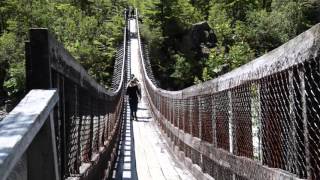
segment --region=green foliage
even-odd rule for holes
[[[8,92],[8,96],[11,98],[21,97],[23,95],[25,87],[25,70],[24,63],[14,63],[13,65],[12,63],[8,73],[8,75],[9,77],[7,81],[5,81],[4,86],[7,92]]]
[[[238,67],[263,54],[281,45],[305,30],[312,24],[316,23],[318,9],[320,8],[313,0],[189,0],[143,0],[139,1],[135,0],[130,0],[131,5],[135,6],[140,8],[140,13],[143,21],[141,30],[144,40],[149,42],[150,48],[151,63],[156,76],[160,81],[163,88],[176,89],[185,87],[193,83],[197,83],[209,80],[221,74]],[[217,37],[217,42],[215,47],[211,49],[209,57],[202,59],[196,59],[196,55],[189,55],[193,52],[182,52],[178,49],[184,34],[191,25],[201,21],[207,21]],[[187,69],[190,65],[191,69]]]
[[[0,95],[3,96],[4,89],[10,97],[17,96],[24,92],[24,41],[28,39],[28,31],[30,27],[47,27],[51,33],[54,33],[57,39],[63,43],[66,48],[85,68],[95,79],[106,86],[110,84],[116,50],[122,40],[122,34],[124,22],[123,18],[124,12],[124,8],[128,6],[126,0],[101,0],[97,1],[83,0],[35,1],[6,0],[0,2]]]
[[[24,74],[24,61],[23,49],[22,45],[18,43],[17,38],[14,33],[4,33],[0,38],[0,75],[3,77],[0,77],[0,95],[2,94],[3,96],[3,92],[5,89],[8,93],[8,95],[12,97],[12,96],[17,95],[23,93],[24,87],[24,83],[25,79]]]
[[[156,77],[160,79],[161,85],[166,88],[175,89],[182,88],[183,86],[192,84],[193,78],[193,72],[186,75],[188,78],[185,83],[178,77],[185,72],[179,72],[180,68],[178,68],[184,64],[181,59],[192,66],[196,64],[189,58],[179,51],[178,46],[184,32],[193,24],[202,20],[202,16],[199,10],[191,4],[189,0],[159,0],[155,1],[145,0],[140,2],[140,6],[144,9],[140,9],[140,13],[143,18],[142,21],[143,21],[141,31],[143,39],[148,42],[150,48],[151,61]],[[175,71],[175,67],[179,69]]]
[[[226,10],[226,5],[220,3],[216,3],[211,6],[209,13],[209,18],[208,20],[210,25],[214,30],[217,36],[219,42],[225,42],[231,39],[232,33],[233,32],[232,25],[232,21],[231,17],[230,19]]]
[[[254,54],[253,52],[247,43],[243,42],[239,42],[241,43],[237,43],[231,46],[228,54],[228,58],[231,69],[237,68],[238,67],[248,62],[254,58]]]
[[[221,73],[225,73],[226,70],[230,70],[238,67],[248,62],[253,59],[254,55],[253,51],[252,51],[247,43],[243,42],[239,43],[236,43],[230,47],[229,48],[229,52],[227,53],[225,48],[223,46],[219,45],[215,48],[211,49],[211,51],[210,55],[208,59],[205,63],[205,65],[202,71],[202,80],[205,81],[209,80],[221,74]]]
[[[179,86],[178,87],[182,88],[186,85],[184,84],[190,82],[190,75],[192,71],[191,70],[191,65],[184,57],[179,54],[174,54],[172,57],[172,58],[175,62],[174,67],[174,71],[170,76],[176,80],[177,82],[175,83]]]
[[[225,48],[220,45],[218,47],[211,49],[210,55],[206,62],[205,61],[205,65],[202,71],[202,79],[203,81],[207,81],[213,78],[219,74],[222,70],[223,66],[224,65],[228,64],[225,51]]]
[[[305,10],[302,1],[280,0],[265,0],[261,1],[247,0],[234,0],[224,1],[214,0],[209,12],[209,16],[208,20],[211,26],[214,30],[218,38],[218,47],[211,51],[210,57],[206,62],[203,70],[202,71],[202,80],[208,80],[218,75],[221,70],[222,59],[224,59],[224,63],[228,68],[230,70],[240,66],[257,57],[281,45],[305,30],[306,30],[308,22],[304,13]],[[216,49],[220,49],[219,53]]]
[[[248,14],[247,22],[249,27],[246,35],[249,43],[253,47],[257,50],[256,53],[260,55],[277,47],[286,42],[290,39],[296,36],[301,31],[305,29],[303,24],[304,20],[301,9],[301,5],[297,2],[289,2],[281,6],[279,4],[276,9],[271,12],[268,12],[264,10],[259,10],[253,11]]]
[[[16,51],[15,53],[16,47],[16,43],[17,39],[15,35],[16,34],[10,33],[5,33],[1,36],[0,37],[0,64],[3,65],[7,63],[11,63],[14,59],[16,55]],[[0,68],[2,67],[1,65]]]
[[[160,0],[160,1],[154,4],[154,9],[155,13],[151,14],[151,15],[150,19],[155,23],[160,26],[161,30],[162,30],[163,36],[168,36],[168,38],[174,38],[175,35],[191,25],[191,24],[196,22],[200,20],[201,18],[200,13],[192,6],[188,0]]]
[[[208,11],[210,7],[210,0],[191,0],[191,4],[199,11],[204,18],[207,18],[208,16]]]

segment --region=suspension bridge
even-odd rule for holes
[[[316,25],[278,48],[234,70],[215,79],[178,91],[165,91],[158,86],[152,72],[147,46],[140,37],[138,15],[137,10],[131,18],[126,14],[126,24],[123,30],[123,41],[117,52],[111,89],[106,89],[89,76],[82,66],[77,63],[67,50],[45,29],[30,29],[30,40],[25,44],[26,62],[26,81],[28,92],[18,105],[0,122],[0,180],[56,180],[60,179],[77,180],[120,179],[159,180],[242,180],[251,179],[264,180],[275,179],[292,180],[305,179],[316,180],[320,178],[320,24]],[[142,97],[138,107],[138,121],[130,121],[130,110],[125,90],[131,73],[135,75],[141,83]]]

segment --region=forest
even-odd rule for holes
[[[149,44],[150,58],[151,63],[156,78],[159,82],[161,87],[170,90],[177,90],[212,79],[244,64],[270,51],[288,41],[317,23],[320,22],[320,0],[156,0],[142,0],[135,2],[135,6],[140,10],[140,16],[142,23],[142,34],[144,41]]]
[[[1,0],[0,5],[0,106],[4,104],[5,100],[17,100],[25,94],[24,44],[28,37],[28,30],[32,27],[46,27],[84,67],[96,80],[108,88],[111,80],[115,55],[117,48],[122,40],[122,30],[124,23],[123,10],[130,6],[138,8],[143,40],[148,46],[153,71],[162,88],[170,90],[180,89],[209,80],[240,66],[257,57],[279,46],[320,21],[320,0],[127,0]]]
[[[5,100],[18,101],[25,93],[25,60],[24,45],[28,38],[28,33],[30,28],[38,28],[36,27],[48,28],[51,34],[55,36],[75,58],[89,73],[93,77],[100,83],[104,85],[108,88],[111,82],[115,55],[117,48],[122,41],[123,37],[124,13],[124,9],[128,6],[128,2],[123,0],[40,0],[5,0],[0,2],[0,107],[3,105]]]

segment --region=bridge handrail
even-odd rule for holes
[[[54,107],[58,101],[58,93],[54,90],[32,90],[21,101],[0,123],[0,179],[7,179],[15,168],[23,155],[27,153],[27,149],[31,147],[35,144],[35,140],[40,130],[49,132],[47,141],[53,140],[48,144],[52,150],[52,154],[48,153],[51,157],[51,161],[47,161],[47,167],[53,167],[56,169],[50,174],[45,174],[48,176],[53,176],[52,179],[58,178],[57,160],[54,156],[55,150],[55,138],[54,131],[50,133],[50,129],[44,129],[45,122],[49,123],[49,127],[53,129],[53,119],[49,117],[52,113]],[[42,161],[44,160],[41,153],[41,149],[37,151],[38,155],[37,159],[32,159],[32,157],[26,157],[30,161]],[[26,176],[26,174],[21,173],[31,168],[27,165],[24,169],[20,169],[14,173],[21,175],[20,178]],[[39,172],[35,173],[39,175],[39,176],[46,171]]]
[[[167,135],[167,139],[173,143],[175,151],[179,154],[179,158],[183,157],[191,159],[192,163],[198,165],[205,172],[218,179],[223,176],[250,179],[275,179],[284,178],[297,179],[301,178],[316,179],[320,178],[320,165],[319,150],[320,134],[318,130],[320,123],[320,86],[319,82],[320,76],[320,23],[288,42],[268,53],[236,69],[212,80],[177,91],[168,91],[160,88],[151,79],[148,64],[149,59],[144,57],[140,33],[138,15],[136,19],[141,67],[148,100],[154,117]]]
[[[117,88],[114,93],[116,94],[117,93],[122,92],[120,91],[124,89],[122,89],[125,83],[124,81],[125,75],[125,68],[126,56],[126,52],[127,48],[126,50],[127,38],[127,28],[125,25],[123,32],[124,36],[123,34],[123,55],[122,60],[121,77],[120,82]],[[126,19],[125,20],[126,22]]]
[[[253,81],[285,70],[302,63],[307,59],[315,58],[320,51],[320,23],[316,24],[312,28],[277,48],[260,57],[255,59],[244,65],[214,79],[176,91],[170,91],[162,89],[152,82],[146,70],[145,63],[142,64],[144,73],[146,74],[145,78],[152,89],[161,92],[164,96],[176,99],[181,99],[182,97],[188,97],[201,94],[212,93],[221,91],[235,87],[245,83],[248,81]],[[141,45],[139,22],[137,16],[136,18],[139,44]],[[140,58],[144,61],[143,53],[140,53]],[[140,52],[143,52],[140,45],[139,47]]]
[[[27,60],[27,69],[29,65],[30,66],[43,66],[44,69],[41,69],[42,71],[48,68],[52,68],[60,73],[61,73],[80,85],[92,90],[98,91],[98,95],[102,93],[108,96],[114,96],[121,92],[124,81],[123,77],[125,73],[124,72],[125,55],[123,55],[122,60],[121,74],[121,78],[116,90],[114,91],[108,90],[95,81],[87,72],[72,56],[66,49],[64,49],[63,45],[56,40],[48,31],[48,29],[44,28],[30,28],[30,39],[35,42],[39,43],[43,43],[39,48],[48,48],[49,53],[53,54],[54,58],[50,58],[49,64],[43,64],[44,62],[39,62],[39,64],[31,64],[30,60]],[[39,80],[32,75],[33,72],[28,72],[32,74],[27,77],[27,87],[32,86],[43,79],[41,76]],[[123,54],[126,54],[126,28],[124,28],[123,33],[124,33],[123,48]],[[32,45],[27,42],[26,48],[29,49]],[[32,61],[37,61],[36,56],[32,56],[33,60]],[[29,57],[27,53],[27,59],[32,59]],[[47,58],[45,57],[38,57],[41,58]]]
[[[138,16],[139,16],[138,11],[136,8],[136,25],[139,48],[139,54],[142,66],[142,71],[143,71],[142,75],[143,75],[148,84],[149,85],[150,85],[153,90],[158,91],[164,94],[169,94],[173,97],[181,98],[182,96],[182,91],[169,91],[162,89],[152,82],[152,81],[149,76],[147,72],[144,58],[142,52],[143,52],[142,47],[140,31],[139,21]]]
[[[113,88],[108,90],[104,87],[98,84],[86,71],[56,39],[45,28],[30,29],[30,42],[26,42],[26,75],[27,89],[47,89],[56,88],[60,98],[54,112],[55,126],[57,144],[59,171],[62,179],[72,177],[91,176],[90,173],[94,173],[92,176],[96,178],[107,178],[111,173],[111,169],[117,155],[115,153],[119,136],[123,106],[126,71],[127,41],[127,23],[125,19],[126,25],[123,29],[123,36],[122,49],[117,49],[120,54],[115,61],[121,61],[121,66],[116,66],[121,76],[119,81],[113,82]],[[93,171],[91,167],[97,165],[102,166],[107,165],[108,173],[103,172],[95,173]],[[114,74],[114,76],[119,76],[119,74]]]

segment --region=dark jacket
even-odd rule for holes
[[[136,102],[138,102],[138,100],[141,96],[141,92],[139,87],[138,84],[136,84],[132,86],[128,86],[126,92],[126,93],[129,97],[129,101]]]

